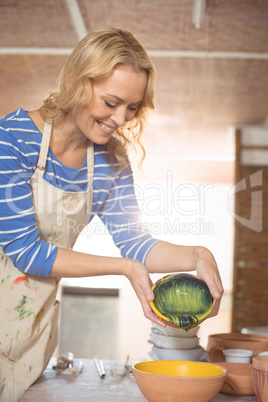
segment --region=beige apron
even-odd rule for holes
[[[30,385],[41,375],[54,351],[57,345],[58,335],[59,302],[56,300],[59,278],[37,276],[21,272],[14,266],[9,257],[5,255],[0,247],[0,383],[0,402],[17,402]],[[89,221],[92,207],[92,185],[94,165],[94,155],[93,144],[89,142],[87,152],[87,161],[89,185],[87,192],[67,192],[53,186],[43,179],[48,151],[51,132],[51,124],[45,123],[39,159],[36,170],[31,179],[33,199],[39,233],[42,240],[64,248],[72,248],[80,232]]]

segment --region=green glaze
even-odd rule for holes
[[[174,324],[181,328],[188,330],[200,324],[212,310],[213,299],[205,282],[194,276],[189,274],[178,274],[165,277],[158,281],[153,288],[154,295],[155,297],[153,303],[158,312],[169,322]]]

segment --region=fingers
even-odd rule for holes
[[[161,321],[156,315],[151,308],[149,302],[153,300],[154,298],[154,294],[150,286],[149,289],[147,285],[143,283],[143,286],[137,287],[134,288],[134,289],[139,300],[141,304],[143,312],[145,317],[155,323],[163,327],[166,327],[166,324]],[[149,282],[153,282],[150,279]]]
[[[223,294],[223,289],[222,285],[217,285],[217,283],[215,282],[210,281],[212,280],[207,280],[206,282],[210,291],[210,292],[212,296],[215,300],[220,300]]]
[[[151,289],[147,291],[146,294],[146,300],[149,302],[154,300],[154,294],[152,290],[153,289]]]
[[[148,303],[144,303],[146,304],[141,303],[144,315],[147,318],[153,322],[163,327],[166,327],[166,324],[159,319],[152,310],[150,304]]]
[[[216,273],[207,278],[207,284],[209,288],[211,294],[214,299],[217,300],[221,299],[222,296],[224,291],[221,280],[219,276],[216,271]]]
[[[220,301],[222,297],[224,290],[220,280],[218,279],[216,275],[212,274],[211,276],[209,273],[204,274],[206,275],[199,275],[199,278],[203,280],[207,285],[209,289],[210,293],[214,300],[215,301]],[[218,306],[218,304],[215,305]]]
[[[196,267],[197,275],[198,273],[199,278],[204,280],[208,286],[211,294],[214,299],[217,300],[221,298],[223,294],[223,288],[221,280],[219,271],[214,257],[209,250],[205,248],[201,248],[199,256]]]
[[[154,294],[151,288],[151,286],[148,286],[147,280],[145,283],[141,283],[140,285],[136,284],[136,286],[133,285],[135,291],[138,297],[142,304],[144,303],[144,304],[150,302],[154,300]]]
[[[142,309],[145,317],[157,323],[161,324],[153,312],[150,306],[149,302],[154,299],[154,294],[151,288],[152,284],[149,274],[146,268],[140,264],[138,264],[132,269],[131,274],[128,278],[141,304]]]
[[[215,300],[221,299],[222,296],[224,291],[220,276],[217,267],[211,266],[211,269],[208,268],[210,267],[206,267],[206,269],[199,267],[198,275],[200,279],[204,280],[206,283],[212,296]]]
[[[219,311],[221,300],[222,299],[215,300],[214,298],[214,300],[211,313],[206,317],[206,319],[211,318],[217,315]]]
[[[211,313],[205,318],[207,319],[215,316],[218,314],[220,307],[221,299],[224,292],[223,286],[221,280],[218,268],[214,258],[209,252],[206,259],[202,259],[198,264],[198,268],[197,273],[200,278],[205,281],[214,300]]]

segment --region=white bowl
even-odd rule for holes
[[[260,356],[268,356],[268,351],[262,351],[264,352],[260,352],[259,355]]]
[[[193,349],[182,350],[174,349],[169,349],[161,348],[154,346],[153,345],[151,349],[148,353],[150,357],[154,360],[174,360],[197,361],[204,361],[209,353],[201,346],[200,347]]]
[[[252,352],[254,351],[243,349],[226,349],[222,351],[225,357],[226,362],[243,363],[251,363],[252,357],[254,353]]]
[[[177,337],[185,338],[197,336],[196,335],[199,329],[199,326],[193,328],[187,331],[186,331],[183,329],[176,327],[174,327],[167,325],[165,328],[155,323],[152,323],[152,332],[162,335]]]
[[[170,349],[193,349],[198,347],[199,345],[199,337],[197,336],[184,338],[164,335],[155,333],[151,331],[149,335],[149,339],[148,341],[149,343],[153,343],[155,346]]]
[[[263,326],[265,327],[248,327],[242,328],[241,333],[246,334],[255,334],[264,335],[268,336],[268,326]]]

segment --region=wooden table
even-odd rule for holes
[[[83,361],[83,372],[75,376],[71,375],[58,374],[52,367],[56,364],[56,359],[52,358],[47,368],[41,377],[31,386],[20,400],[20,402],[70,402],[85,401],[102,402],[111,401],[115,402],[122,401],[127,402],[131,401],[140,402],[145,402],[146,400],[141,393],[132,374],[127,373],[123,378],[117,379],[113,378],[110,373],[111,365],[111,361],[104,361],[104,366],[106,373],[105,378],[101,379],[98,373],[93,359],[79,359]],[[219,394],[212,402],[257,402],[254,396],[243,397]],[[124,362],[117,362],[118,371],[121,372],[124,366]],[[75,364],[77,363],[77,359],[75,359]]]

